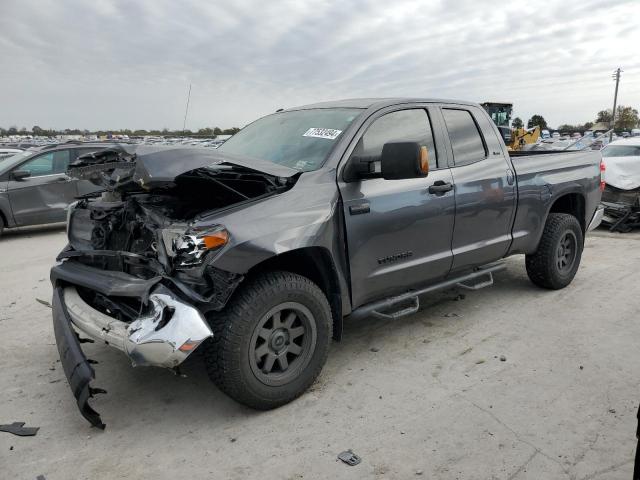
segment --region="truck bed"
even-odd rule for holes
[[[509,253],[530,253],[535,250],[540,238],[548,211],[559,195],[574,194],[577,202],[583,202],[582,208],[583,212],[594,212],[599,202],[600,167],[601,155],[599,151],[588,150],[578,151],[550,151],[508,152],[516,174],[518,189],[518,206],[512,232],[514,239]],[[591,219],[585,217],[582,221],[584,229]],[[586,197],[581,194],[587,192]]]

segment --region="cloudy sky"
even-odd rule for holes
[[[538,112],[552,125],[592,120],[598,110],[611,107],[614,85],[610,75],[618,65],[624,69],[618,102],[640,108],[640,0],[527,1],[431,0],[350,0],[346,1],[300,0],[234,0],[225,2],[165,0],[125,1],[95,0],[2,0],[0,23],[0,126],[59,128],[181,128],[189,82],[193,85],[187,128],[242,126],[251,120],[280,108],[333,99],[370,96],[413,96],[514,102],[516,115],[526,119]]]

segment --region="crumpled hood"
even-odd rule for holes
[[[632,190],[640,187],[640,156],[626,156],[622,157],[608,157],[604,158],[605,168],[604,179],[607,184],[623,190]]]
[[[147,190],[173,184],[178,176],[197,169],[209,167],[213,169],[235,166],[277,177],[288,178],[300,173],[297,170],[270,162],[257,159],[237,156],[209,148],[185,147],[159,147],[136,145],[120,145],[116,147],[81,156],[69,166],[68,175],[74,178],[89,180],[98,185],[112,188],[137,186]]]

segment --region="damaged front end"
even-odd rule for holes
[[[626,139],[612,142],[602,150],[603,162],[600,168],[604,170],[603,174],[605,185],[602,195],[601,203],[604,208],[603,224],[609,227],[610,231],[616,231],[624,233],[640,226],[640,146],[637,141]]]
[[[170,368],[176,367],[212,333],[203,316],[196,308],[184,302],[177,300],[173,293],[159,285],[149,297],[149,308],[134,320],[129,323],[118,320],[94,308],[82,299],[76,288],[70,286],[64,288],[63,297],[66,308],[72,323],[77,329],[95,340],[99,340],[124,352],[130,357],[133,366],[160,366]]]
[[[640,188],[629,190],[624,190],[607,184],[602,194],[602,198],[601,203],[604,208],[603,225],[607,226],[610,231],[616,231],[625,233],[640,227]]]
[[[100,417],[87,403],[89,398],[102,390],[90,387],[96,373],[80,348],[80,336],[110,345],[124,352],[135,366],[177,367],[205,340],[213,335],[205,317],[208,312],[221,310],[243,278],[242,274],[220,270],[211,263],[235,242],[232,233],[215,221],[216,213],[262,199],[289,189],[295,181],[295,171],[287,171],[277,166],[267,168],[266,172],[247,167],[245,161],[195,149],[177,149],[146,152],[111,149],[80,158],[71,166],[68,175],[104,186],[104,191],[80,198],[70,208],[67,228],[69,244],[58,256],[59,263],[51,269],[51,280],[54,286],[53,311],[55,335],[64,369],[81,412],[94,426],[105,428]]]

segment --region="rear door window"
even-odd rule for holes
[[[487,155],[486,149],[481,134],[477,125],[471,114],[468,110],[452,109],[443,109],[442,111],[452,147],[454,159],[454,164],[457,166],[473,163],[484,159]]]

